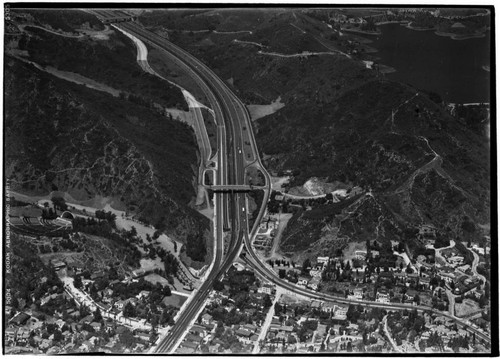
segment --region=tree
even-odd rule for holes
[[[286,276],[286,270],[284,269],[279,269],[279,278],[284,279]]]
[[[58,209],[62,211],[66,211],[68,208],[66,203],[63,197],[57,196],[55,196],[51,198],[51,200],[54,206],[54,209]]]
[[[135,307],[130,303],[132,302],[128,302],[125,306],[123,311],[123,315],[126,317],[135,317],[136,313],[135,312]]]
[[[264,302],[263,304],[265,308],[268,308],[272,306],[272,300],[271,300],[269,295],[267,293],[264,297]]]
[[[153,314],[151,318],[151,321],[150,322],[153,329],[153,330],[158,326],[159,320],[158,315],[154,314]]]
[[[80,289],[82,286],[83,285],[82,280],[80,275],[78,275],[74,277],[74,281],[73,284],[75,288]]]
[[[309,258],[307,258],[303,263],[302,269],[302,273],[304,274],[308,274],[309,272],[308,268],[312,267],[311,266],[311,262]]]
[[[96,322],[100,322],[103,319],[102,316],[101,312],[99,308],[96,308],[96,309],[93,314],[94,318],[95,323]]]
[[[410,274],[413,273],[413,270],[409,262],[406,269],[406,273]]]
[[[281,305],[277,302],[276,302],[274,306],[274,312],[276,316],[279,316],[283,309]]]

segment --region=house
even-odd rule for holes
[[[93,273],[90,278],[92,280],[96,280],[96,279],[104,277],[105,275],[104,271],[98,271],[94,273]]]
[[[334,319],[341,320],[346,320],[346,316],[348,309],[347,307],[341,306],[336,306],[333,316]]]
[[[323,271],[323,267],[319,266],[315,267],[315,268],[310,270],[309,274],[314,278],[321,278],[322,273]]]
[[[444,267],[440,269],[439,274],[440,276],[445,282],[450,283],[456,280],[456,276],[453,269],[446,267]]]
[[[430,278],[428,277],[420,277],[419,282],[419,284],[425,287],[425,288],[429,288],[430,286]]]
[[[51,294],[53,295],[48,295],[40,299],[40,305],[43,306],[47,304],[49,302],[54,299],[57,299],[59,296],[59,294]]]
[[[458,266],[463,264],[464,260],[464,257],[460,255],[456,255],[447,259],[448,262],[454,266]]]
[[[85,341],[80,345],[79,350],[85,352],[89,352],[91,347],[92,347],[92,344],[88,341],[87,340]]]
[[[58,271],[63,268],[66,267],[66,263],[65,263],[61,261],[56,261],[52,262],[52,267],[57,271]]]
[[[251,342],[250,338],[253,334],[253,333],[245,329],[239,329],[235,331],[235,335],[238,336],[241,341],[246,344],[250,344]]]
[[[74,348],[75,344],[73,343],[70,343],[66,344],[63,348],[64,351],[68,352]]]
[[[133,271],[132,272],[132,278],[136,279],[140,277],[145,276],[147,274],[145,270],[143,269],[138,269]]]
[[[194,348],[182,346],[184,343],[181,344],[181,345],[176,351],[177,354],[188,355],[195,353],[195,349],[197,348]]]
[[[52,346],[52,340],[48,339],[42,339],[39,345],[39,348],[43,350],[47,349]]]
[[[418,292],[416,290],[412,289],[408,289],[406,293],[405,292],[405,297],[407,301],[413,301],[418,294]]]
[[[273,286],[270,284],[264,284],[264,285],[258,288],[257,291],[258,293],[262,293],[270,295],[272,295],[272,294],[274,290],[274,286]]]
[[[470,269],[471,269],[470,265],[466,264],[458,267],[457,266],[457,270],[458,270],[465,273],[466,272]]]
[[[299,277],[298,281],[296,285],[299,286],[306,287],[307,283],[308,283],[308,279],[304,277]]]
[[[214,353],[218,353],[219,351],[220,344],[218,343],[214,345],[210,345],[209,348],[209,353],[214,354]]]
[[[307,287],[313,290],[317,291],[319,287],[320,282],[321,280],[319,279],[321,278],[315,277],[310,281],[308,282]]]
[[[187,348],[195,350],[198,348],[199,344],[189,341],[185,340],[180,344],[181,349],[182,348]]]
[[[435,238],[436,234],[436,230],[434,226],[430,224],[425,224],[420,226],[418,235],[423,238],[428,238],[430,237]]]
[[[85,324],[90,324],[93,320],[93,315],[90,314],[80,320],[79,323],[82,324],[87,323]]]
[[[212,324],[213,318],[210,314],[206,313],[202,316],[202,323],[206,325]]]
[[[66,324],[64,320],[60,319],[59,319],[53,324],[56,324],[60,330],[65,324]]]
[[[136,336],[142,340],[149,342],[150,338],[150,334],[146,332],[141,331],[137,331],[135,334],[135,336]]]
[[[206,335],[206,329],[201,326],[194,324],[189,331],[191,333],[198,336],[203,337]]]
[[[388,290],[380,289],[377,291],[376,300],[377,302],[384,303],[390,303],[389,294],[387,291]]]
[[[258,335],[254,334],[248,339],[252,342],[257,342],[257,341],[259,337]]]
[[[407,275],[405,271],[401,271],[403,272],[393,272],[394,278],[398,279],[399,280],[403,280],[405,279]]]
[[[348,299],[359,300],[363,299],[363,295],[364,291],[362,287],[355,287],[350,289],[350,292],[347,297]]]
[[[310,304],[311,308],[316,309],[320,309],[322,305],[322,302],[318,300],[315,300],[313,299]]]
[[[330,313],[334,311],[337,306],[334,303],[330,302],[325,302],[322,308],[322,310],[326,312],[330,312]]]
[[[31,316],[23,312],[21,312],[14,316],[8,323],[15,324],[18,326],[24,325],[30,317]]]
[[[330,258],[328,257],[317,257],[317,264],[321,264],[324,265],[328,264]]]
[[[144,298],[148,298],[150,294],[150,291],[146,291],[144,290],[140,292],[136,297],[140,300]]]
[[[16,328],[6,328],[4,333],[5,335],[5,342],[12,341],[13,343],[16,339],[16,337],[18,329]]]
[[[367,255],[367,251],[365,250],[356,250],[354,254],[355,258],[360,260],[364,260],[365,259]]]
[[[243,325],[243,328],[252,332],[252,333],[256,331],[257,329],[257,327],[255,325],[251,324],[247,324]]]

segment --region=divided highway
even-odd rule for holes
[[[204,303],[216,279],[230,267],[242,249],[244,242],[247,252],[245,260],[257,273],[277,285],[297,294],[313,299],[326,300],[346,304],[358,304],[369,307],[380,307],[388,310],[415,309],[422,311],[430,311],[449,318],[491,344],[491,338],[459,319],[446,313],[428,307],[394,303],[385,304],[368,301],[357,301],[315,292],[299,287],[282,280],[260,260],[253,250],[251,240],[257,231],[259,222],[263,218],[270,193],[270,177],[260,160],[247,109],[222,80],[205,65],[190,54],[167,40],[145,29],[133,22],[123,22],[115,25],[135,36],[147,44],[163,52],[184,69],[196,82],[207,96],[215,113],[218,130],[218,167],[216,179],[216,185],[245,185],[245,166],[250,165],[256,167],[263,173],[266,183],[262,205],[251,234],[249,234],[246,206],[246,195],[240,192],[215,194],[216,222],[216,251],[212,271],[192,299],[171,331],[158,346],[157,353],[169,353],[173,351]],[[231,239],[224,257],[223,227],[231,226]],[[92,11],[102,19],[115,17],[112,11]],[[245,146],[245,138],[251,146]]]
[[[245,185],[244,140],[244,132],[249,128],[246,108],[236,97],[223,81],[202,63],[184,50],[174,45],[165,39],[151,32],[132,22],[122,22],[114,26],[122,29],[138,38],[145,43],[163,52],[185,70],[197,83],[207,96],[214,111],[219,130],[218,153],[218,167],[216,179],[216,185]],[[213,286],[213,282],[230,267],[242,248],[244,235],[248,229],[246,210],[246,199],[244,193],[220,193],[215,196],[217,248],[211,273],[197,291],[170,332],[157,347],[157,353],[168,353],[175,349],[176,345],[185,333],[189,325],[195,318]],[[231,239],[224,257],[223,227],[231,226]],[[112,11],[99,10],[92,12],[102,19],[117,17]],[[256,154],[250,153],[248,158],[257,158]],[[256,148],[255,144],[252,149]]]

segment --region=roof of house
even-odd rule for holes
[[[252,332],[245,329],[239,329],[235,331],[235,334],[240,336],[249,337],[252,335]]]
[[[199,333],[203,333],[206,329],[198,325],[193,325],[191,329],[190,328],[190,332]]]
[[[22,324],[27,321],[30,317],[31,316],[23,312],[22,312],[18,314],[11,319],[12,320],[10,321],[18,324]]]
[[[183,354],[191,354],[195,352],[195,348],[187,347],[179,347],[176,351],[176,353]]]
[[[181,343],[181,345],[182,347],[195,349],[197,348],[199,344],[189,341],[186,340]]]

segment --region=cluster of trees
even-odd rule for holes
[[[123,251],[125,263],[132,267],[136,267],[139,265],[139,261],[142,255],[134,243],[134,242],[138,242],[137,233],[133,226],[130,231],[122,231],[118,233],[107,220],[100,219],[77,217],[73,219],[73,230],[76,232],[80,232],[103,237],[109,239],[119,246],[120,250]]]
[[[28,306],[37,301],[49,292],[56,293],[61,293],[63,290],[63,285],[53,267],[45,265],[39,257],[34,247],[16,234],[12,232],[11,237],[12,254],[11,257],[11,270],[12,274],[7,274],[5,278],[6,286],[11,289],[12,298],[17,299],[12,301],[12,307],[17,308],[20,299],[25,300]],[[43,284],[41,280],[42,276],[48,278]]]
[[[73,10],[58,10],[57,13],[53,11],[37,9],[38,10],[22,10],[32,16],[33,16],[37,24],[42,25],[48,24],[53,28],[68,32],[74,32],[76,29],[81,28],[84,23],[88,23],[93,28],[97,30],[105,29],[102,23],[94,16],[83,11]]]
[[[177,275],[179,268],[179,263],[176,256],[169,252],[167,252],[163,259],[165,271],[166,276],[173,276]]]
[[[238,293],[245,292],[249,292],[252,285],[259,287],[259,282],[255,275],[253,271],[246,270],[238,271],[233,267],[231,267],[226,277],[225,283],[229,285],[230,289],[229,288],[230,297],[235,297]]]
[[[153,304],[158,304],[162,300],[164,296],[171,296],[171,291],[169,286],[164,286],[159,283],[153,284],[142,278],[136,282],[125,283],[119,282],[114,284],[111,288],[113,291],[113,296],[118,297],[122,299],[126,299],[138,295],[142,291],[149,291],[151,292],[147,300]]]
[[[116,214],[115,214],[110,211],[107,212],[103,210],[96,210],[95,213],[95,217],[98,219],[102,219],[108,221],[109,224],[114,228],[116,228],[115,222],[116,218]]]
[[[397,345],[401,345],[403,340],[407,340],[413,343],[419,333],[420,334],[425,328],[425,321],[423,316],[419,315],[416,309],[410,311],[406,310],[401,313],[399,311],[388,314],[387,324]]]
[[[456,104],[455,110],[454,117],[463,121],[465,121],[467,127],[471,130],[479,134],[486,134],[486,128],[485,123],[489,116],[489,106],[485,104],[486,105],[472,106],[464,106],[461,104]]]
[[[294,270],[290,270],[286,271],[285,269],[280,269],[278,272],[279,276],[281,279],[285,279],[286,278],[289,282],[293,283],[297,283],[299,274]]]
[[[196,261],[203,262],[207,253],[205,239],[201,231],[200,232],[188,234],[186,238],[186,244],[182,247],[181,251],[185,250],[186,254],[193,260]]]
[[[102,82],[110,86],[132,93],[140,94],[167,107],[178,107],[188,108],[180,90],[156,77],[142,71],[136,63],[134,49],[129,46],[117,45],[118,41],[126,43],[124,35],[117,33],[111,35],[110,42],[100,43],[85,41],[77,41],[51,34],[35,27],[29,30],[38,36],[30,37],[25,46],[30,56],[35,62],[56,67],[62,70],[69,70]],[[114,42],[115,46],[108,46]]]

